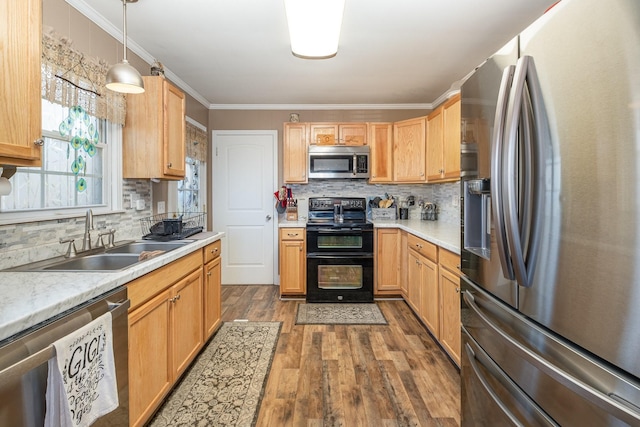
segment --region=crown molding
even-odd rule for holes
[[[393,110],[422,109],[433,109],[433,103],[425,103],[423,104],[209,104],[209,110]]]

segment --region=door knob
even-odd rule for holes
[[[270,215],[266,215],[266,220],[267,222],[271,220],[272,218],[272,216]]]

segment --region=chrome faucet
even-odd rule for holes
[[[82,250],[87,250],[91,249],[91,236],[90,231],[94,229],[93,220],[93,214],[92,209],[88,209],[86,213],[85,226],[85,233],[84,231]]]

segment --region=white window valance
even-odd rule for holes
[[[42,49],[42,99],[68,107],[79,105],[92,116],[108,120],[113,123],[124,125],[126,112],[126,99],[124,95],[105,89],[106,74],[111,65],[99,58],[93,58],[73,48],[70,40],[57,34],[50,28],[45,28],[43,32]]]

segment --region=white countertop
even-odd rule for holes
[[[416,219],[410,219],[408,220],[379,220],[373,221],[375,228],[399,228],[406,231],[434,244],[459,255],[461,242],[460,225],[437,221],[424,221]]]
[[[408,220],[373,220],[374,228],[398,228],[406,231],[456,254],[460,255],[460,242],[461,244],[460,225],[438,221],[424,221],[416,219],[410,219]],[[278,224],[280,228],[297,227],[306,227],[306,221],[293,221],[281,220]]]
[[[3,340],[114,289],[222,238],[225,233],[205,232],[189,237],[195,242],[142,262],[122,271],[105,273],[63,272],[14,272],[0,271],[0,340]]]

